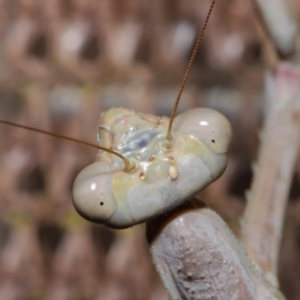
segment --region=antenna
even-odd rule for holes
[[[213,0],[203,26],[199,35],[196,42],[188,65],[181,85],[174,106],[172,113],[171,113],[169,125],[166,140],[167,138],[167,143],[164,143],[165,147],[167,148],[171,148],[172,136],[171,132],[173,123],[180,99],[186,83],[188,77],[193,63],[195,59],[197,52],[202,40],[205,31],[210,17],[214,6],[216,1],[217,0]]]
[[[120,158],[124,161],[124,170],[129,172],[135,169],[135,163],[130,161],[122,155],[114,151],[104,147],[88,142],[83,141],[73,138],[61,135],[31,127],[14,123],[9,121],[3,120],[0,119],[0,123],[20,128],[39,133],[43,134],[57,138],[67,140],[76,143],[95,148],[99,150],[107,151],[108,152],[117,156]]]

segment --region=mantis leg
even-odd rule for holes
[[[197,299],[256,299],[284,299],[280,293],[268,283],[254,266],[225,223],[218,215],[209,209],[188,209],[178,210],[167,217],[161,217],[148,223],[147,232],[151,252],[155,266],[172,300]]]

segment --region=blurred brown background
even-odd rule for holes
[[[126,106],[138,111],[169,116],[196,37],[206,16],[210,4],[208,0],[0,0],[0,118],[93,142],[96,138],[98,118],[101,112],[113,106]],[[110,230],[103,226],[90,224],[78,217],[72,206],[70,190],[75,176],[84,166],[93,161],[96,152],[92,149],[30,132],[1,125],[0,130],[0,300],[55,299],[60,300],[118,299],[122,300],[168,299],[151,263],[142,225],[123,231]],[[179,111],[198,106],[207,106],[219,110],[229,118],[234,128],[234,139],[228,167],[223,177],[199,195],[210,201],[212,207],[224,217],[236,232],[245,201],[244,193],[252,179],[251,164],[257,155],[258,131],[263,121],[263,91],[264,69],[259,25],[255,17],[250,1],[227,0],[217,2],[180,105]],[[298,171],[295,175],[288,208],[280,264],[280,282],[287,299],[300,299],[300,190]]]

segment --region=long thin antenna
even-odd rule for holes
[[[194,61],[199,47],[201,42],[208,23],[211,14],[216,1],[217,0],[213,0],[201,31],[197,39],[197,41],[194,48],[187,68],[178,94],[176,100],[170,119],[167,136],[167,141],[171,143],[172,139],[171,131],[176,112],[178,107],[181,96],[184,88],[191,69],[192,65]]]
[[[20,128],[39,133],[43,134],[57,138],[66,140],[70,141],[87,146],[95,148],[101,150],[106,151],[119,157],[120,158],[124,161],[124,169],[127,171],[131,171],[134,169],[135,165],[126,158],[120,154],[114,151],[104,147],[88,142],[83,141],[73,138],[61,135],[31,127],[23,125],[0,119],[0,123]]]

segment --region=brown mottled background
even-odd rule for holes
[[[94,142],[96,137],[98,119],[101,112],[113,106],[125,106],[143,112],[169,116],[196,36],[202,25],[210,4],[208,0],[0,0],[0,118]],[[67,300],[114,299],[127,300],[168,299],[150,261],[143,225],[123,231],[110,230],[103,226],[90,224],[78,217],[72,206],[70,190],[75,176],[84,166],[93,161],[96,150],[2,125],[0,125],[0,300]],[[251,164],[256,157],[259,131],[263,118],[263,92],[264,68],[259,26],[254,14],[250,1],[224,0],[217,2],[180,105],[180,111],[197,106],[207,106],[219,110],[229,118],[234,128],[234,139],[228,168],[224,176],[201,194],[236,230],[245,202],[244,193],[252,180]],[[290,196],[280,262],[280,281],[284,293],[289,300],[300,299],[300,208],[299,161]]]

